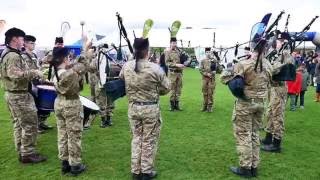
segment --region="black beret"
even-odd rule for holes
[[[177,41],[176,37],[171,37],[170,40],[170,42],[176,42]]]
[[[205,50],[205,52],[211,51],[211,48],[210,47],[206,47]]]
[[[36,41],[36,38],[34,36],[30,35],[26,35],[24,38],[25,41],[29,41],[34,42]]]
[[[25,36],[25,32],[20,29],[14,27],[6,31],[5,36],[7,37],[11,37],[9,38],[14,37],[23,37]]]
[[[245,47],[244,50],[250,51],[250,47]]]
[[[148,38],[144,39],[145,38],[135,38],[134,41],[133,45],[136,51],[137,50],[139,51],[144,50],[149,48],[149,43]]]
[[[290,35],[286,32],[283,32],[278,35],[278,39],[284,39],[289,40],[290,39]]]
[[[56,37],[55,42],[55,44],[60,43],[64,43],[63,38],[64,37]]]

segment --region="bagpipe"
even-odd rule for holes
[[[302,31],[294,33],[288,33],[288,28],[287,28],[290,15],[288,15],[287,20],[285,27],[285,32],[287,33],[288,37],[282,45],[280,49],[278,51],[275,49],[269,53],[266,57],[266,58],[270,60],[270,62],[277,60],[282,64],[284,63],[284,56],[283,54],[285,50],[290,50],[291,54],[295,49],[298,46],[307,38],[309,38],[310,37],[305,35],[310,35],[307,32],[318,17],[319,16],[315,16],[302,30]],[[272,76],[273,80],[278,81],[291,81],[295,80],[296,76],[296,68],[294,64],[293,63],[289,63],[282,66],[279,73]],[[298,45],[296,45],[296,41],[300,41]]]
[[[121,97],[125,96],[126,95],[125,86],[125,82],[123,79],[119,79],[119,78],[114,80],[108,81],[106,81],[104,85],[106,95],[114,101]],[[120,13],[117,13],[118,23],[120,31],[120,35],[122,32],[122,36],[124,36],[128,44],[129,49],[132,54],[133,54],[133,49],[129,40],[127,37],[125,29],[122,23],[122,19],[119,14]],[[148,34],[151,29],[153,25],[153,21],[151,19],[147,19],[144,24],[143,33],[142,37],[145,38],[147,38]],[[107,60],[106,62],[110,61],[111,59],[111,57],[106,56]]]
[[[119,31],[119,46],[117,47],[113,44],[111,44],[111,48],[107,45],[99,49],[98,58],[98,68],[100,80],[100,84],[105,90],[106,95],[113,101],[121,97],[125,96],[125,84],[123,80],[119,79],[119,75],[124,63],[128,60],[128,56],[124,52],[123,47],[127,46],[131,54],[133,54],[133,49],[130,41],[128,37],[127,32],[123,24],[123,20],[118,11],[116,14]],[[122,45],[122,37],[127,43],[127,45]]]

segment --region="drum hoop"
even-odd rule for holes
[[[80,97],[81,104],[86,107],[93,110],[98,111],[100,110],[99,106],[95,103],[87,98],[82,96],[78,96]]]
[[[54,86],[46,85],[37,85],[36,87],[39,89],[52,91],[56,91],[55,87]]]

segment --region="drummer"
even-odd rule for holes
[[[30,35],[26,35],[25,38],[24,44],[25,50],[22,54],[22,56],[26,63],[29,69],[40,69],[38,60],[37,55],[33,52],[35,49],[36,38],[34,36]],[[38,117],[38,133],[45,133],[45,129],[46,130],[52,129],[52,126],[47,125],[46,121],[47,119],[50,115],[50,111],[47,111],[38,109],[37,113]],[[36,105],[38,106],[37,100],[36,98],[36,94],[32,92],[32,87],[34,87],[40,84],[41,83],[37,80],[33,80],[29,85],[29,91],[34,97]]]
[[[96,73],[96,74],[98,78],[97,83],[95,87],[96,102],[98,105],[100,109],[101,123],[100,127],[102,128],[106,128],[107,127],[112,126],[112,112],[114,108],[114,104],[110,98],[107,98],[103,84],[101,83],[100,70],[104,69],[105,71],[105,68],[100,67],[101,61],[100,63],[101,58],[102,60],[106,60],[102,58],[103,57],[107,50],[107,46],[102,46],[104,47],[100,47],[99,51],[100,55],[98,55],[98,58],[95,58],[90,64],[90,70],[92,73]],[[107,77],[106,76],[107,80],[112,80],[112,78],[111,77]]]
[[[79,56],[76,63],[71,65],[68,59],[68,49],[56,47],[53,51],[53,57],[50,63],[54,70],[54,76],[53,80],[58,95],[55,101],[54,108],[55,106],[55,115],[57,120],[58,140],[59,159],[62,161],[62,166],[61,170],[63,174],[70,172],[73,176],[84,172],[86,168],[84,164],[81,163],[81,140],[83,128],[83,117],[79,114],[83,114],[83,107],[80,101],[79,96],[80,91],[83,89],[83,81],[82,77],[87,71],[88,64],[86,58],[82,55]]]

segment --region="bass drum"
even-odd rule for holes
[[[119,64],[114,63],[118,60],[109,60],[107,61],[107,58],[108,54],[106,55],[102,53],[101,54],[99,60],[99,71],[100,83],[103,87],[104,86],[107,80],[107,77],[118,77],[122,68],[119,62]],[[108,63],[110,72],[107,75],[107,62],[110,62]],[[108,56],[111,58],[112,59],[112,56]]]

